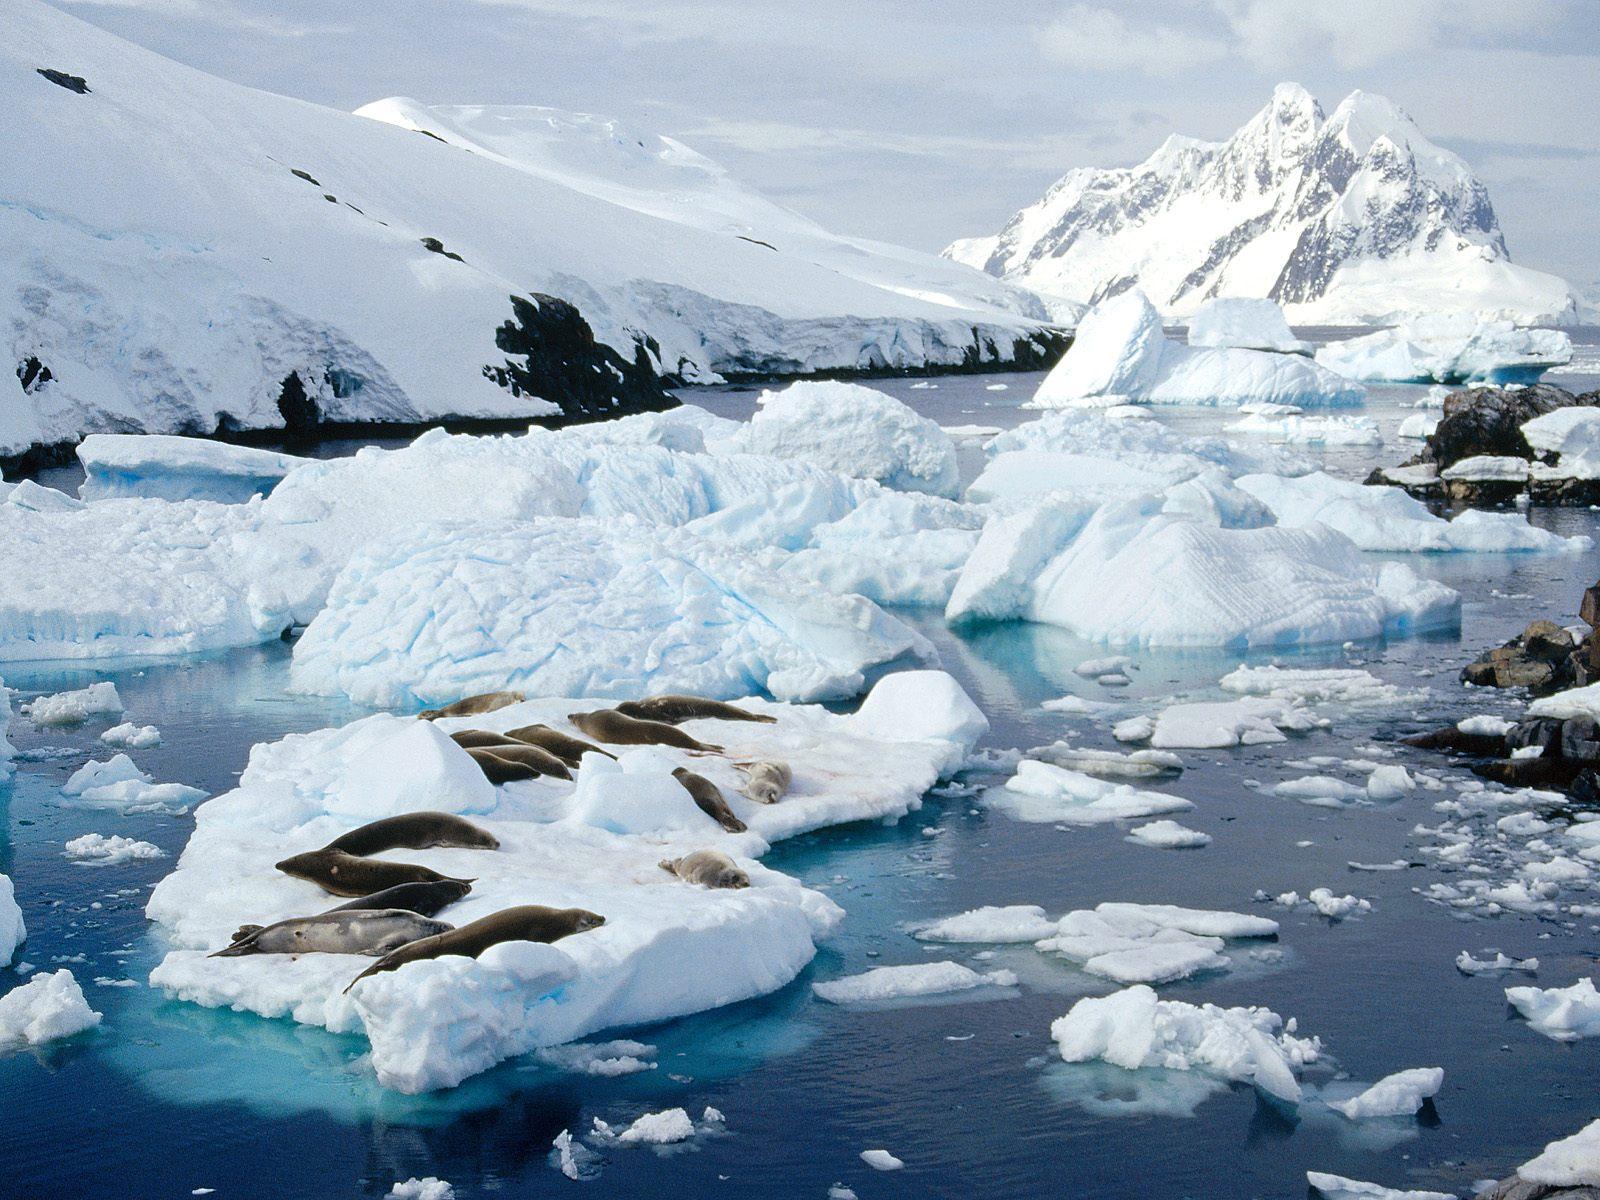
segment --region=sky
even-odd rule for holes
[[[1210,139],[1224,138],[1266,103],[1275,82],[1295,80],[1316,94],[1327,112],[1354,88],[1387,95],[1409,113],[1428,137],[1462,155],[1488,187],[1514,261],[1563,275],[1584,289],[1600,277],[1600,0],[1104,0],[1082,3],[1006,0],[55,0],[59,7],[173,58],[242,83],[348,109],[384,96],[407,95],[429,103],[528,103],[607,115],[687,142],[771,197],[841,231],[937,251],[954,238],[994,232],[1070,167],[1136,164],[1173,131]]]

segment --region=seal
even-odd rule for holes
[[[678,766],[672,773],[690,794],[699,808],[718,823],[725,831],[737,833],[746,831],[747,827],[731,810],[721,792],[709,779]]]
[[[364,897],[399,884],[449,882],[470,884],[473,880],[454,880],[422,866],[358,856],[327,848],[291,856],[275,864],[277,869],[293,877],[304,879],[335,895],[350,897]]]
[[[612,710],[596,710],[591,712],[571,714],[568,719],[576,728],[599,741],[612,744],[639,745],[657,744],[710,753],[721,753],[721,746],[702,743],[670,724],[633,718]]]
[[[450,739],[463,749],[490,748],[498,746],[516,745],[520,743],[506,735],[479,729],[457,731],[449,734]]]
[[[706,719],[776,724],[776,717],[752,713],[724,702],[687,695],[668,694],[635,701],[629,701],[615,705],[615,711],[636,719],[654,721],[675,725],[687,720]]]
[[[584,753],[596,753],[615,759],[614,755],[587,741],[570,736],[543,724],[533,724],[508,731],[505,736],[519,743],[530,745],[543,749],[559,758],[570,767],[578,767]]]
[[[447,932],[409,943],[389,953],[355,977],[345,989],[346,994],[360,980],[375,974],[395,970],[406,964],[451,955],[475,958],[492,946],[507,941],[553,942],[570,935],[594,929],[605,924],[605,917],[582,908],[557,909],[536,905],[509,908]]]
[[[500,847],[499,839],[487,831],[456,815],[432,810],[402,814],[377,820],[350,831],[331,841],[325,848],[360,856],[370,855],[394,848],[423,849],[435,847],[450,847],[494,850]]]
[[[727,855],[717,850],[703,849],[673,860],[664,860],[659,864],[662,869],[689,883],[702,885],[711,888],[741,889],[750,887],[748,875]]]
[[[235,933],[233,943],[209,957],[241,956],[251,954],[286,954],[319,953],[385,955],[409,943],[453,930],[453,925],[401,909],[339,911],[284,920],[266,926],[244,925]]]
[[[432,917],[445,907],[465,897],[471,890],[471,883],[461,880],[446,879],[435,882],[421,882],[400,884],[329,909],[328,913],[358,910],[402,909],[427,917]]]
[[[748,798],[760,804],[774,804],[786,793],[792,782],[792,770],[786,762],[775,760],[766,760],[736,764],[745,776],[746,781],[740,792]]]
[[[440,718],[479,715],[497,710],[525,700],[525,695],[517,691],[497,691],[470,696],[444,706],[424,710],[418,714],[419,719],[432,721]]]
[[[545,776],[571,780],[570,769],[561,759],[537,747],[521,743],[508,745],[476,748],[466,751],[476,761],[489,779],[496,784]]]

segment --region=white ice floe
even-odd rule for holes
[[[1272,899],[1277,906],[1291,909],[1303,906],[1308,906],[1322,916],[1335,921],[1372,911],[1371,901],[1352,895],[1337,895],[1327,887],[1313,888],[1304,898],[1296,891],[1281,893]]]
[[[1168,751],[1149,749],[1135,751],[1125,754],[1114,751],[1071,747],[1067,742],[1059,741],[1028,752],[1028,756],[1063,768],[1103,778],[1118,779],[1160,778],[1181,774],[1184,762],[1179,756]]]
[[[1294,336],[1279,305],[1272,299],[1239,297],[1207,299],[1190,317],[1187,332],[1188,343],[1192,346],[1216,348],[1232,348],[1309,355],[1313,348],[1311,344]]]
[[[1341,532],[1363,551],[1415,552],[1583,552],[1594,544],[1587,536],[1564,537],[1530,525],[1525,515],[1517,513],[1491,513],[1471,508],[1446,521],[1400,488],[1362,484],[1318,473],[1292,478],[1261,474],[1242,476],[1235,485],[1265,505],[1282,528],[1302,528],[1318,523]]]
[[[1133,288],[1098,304],[1078,324],[1072,346],[1042,382],[1029,404],[1033,407],[1098,406],[1127,403],[1218,405],[1231,406],[1255,400],[1309,406],[1360,403],[1365,389],[1299,355],[1179,344],[1166,339],[1159,313],[1140,289]]]
[[[658,1064],[654,1061],[657,1050],[655,1046],[627,1039],[595,1043],[577,1042],[543,1048],[536,1052],[536,1057],[544,1064],[570,1073],[604,1077],[613,1077],[655,1070]]]
[[[1272,795],[1298,800],[1314,807],[1337,808],[1369,798],[1365,788],[1332,776],[1320,775],[1308,775],[1281,781],[1272,787]]]
[[[1303,1093],[1297,1075],[1301,1068],[1316,1061],[1321,1051],[1319,1039],[1295,1037],[1295,1024],[1264,1008],[1226,1008],[1161,1000],[1149,986],[1135,985],[1104,997],[1084,998],[1052,1024],[1050,1034],[1065,1062],[1102,1060],[1130,1071],[1146,1068],[1201,1072],[1219,1079],[1251,1084],[1264,1094],[1289,1104],[1298,1104]]]
[[[132,722],[126,722],[108,729],[101,734],[100,740],[110,746],[121,749],[147,749],[159,745],[161,740],[159,730],[154,726],[139,726]]]
[[[1059,919],[1054,933],[1035,942],[1037,950],[1058,954],[1080,964],[1086,972],[1124,984],[1169,982],[1201,972],[1225,969],[1232,961],[1222,953],[1227,939],[1272,937],[1279,931],[1277,923],[1268,919],[1224,911],[1186,909],[1177,906],[1106,902],[1091,910],[1071,911]]]
[[[1393,382],[1436,383],[1488,382],[1500,384],[1533,383],[1548,369],[1570,361],[1573,347],[1567,334],[1557,330],[1516,328],[1510,320],[1483,321],[1470,312],[1432,314],[1408,320],[1401,326],[1326,344],[1315,353],[1316,363],[1350,379]]]
[[[15,898],[14,885],[9,877],[0,872],[0,967],[10,966],[17,949],[26,938],[26,928],[22,912]]]
[[[669,1145],[688,1140],[694,1136],[696,1131],[694,1123],[685,1109],[680,1107],[642,1115],[625,1128],[616,1134],[616,1141],[622,1145]]]
[[[1550,1142],[1542,1152],[1518,1168],[1516,1174],[1529,1183],[1559,1188],[1566,1187],[1600,1186],[1600,1120],[1595,1120],[1569,1137]]]
[[[1015,774],[998,788],[990,788],[984,795],[984,803],[1024,822],[1094,825],[1192,810],[1192,802],[1177,796],[1139,789],[1125,783],[1117,783],[1036,760],[1024,759],[1018,765]]]
[[[1412,1068],[1386,1076],[1357,1095],[1343,1101],[1330,1102],[1329,1106],[1350,1120],[1357,1121],[1377,1118],[1411,1116],[1428,1100],[1437,1094],[1443,1082],[1445,1072],[1440,1068]]]
[[[70,970],[63,968],[53,973],[43,972],[36,974],[26,983],[0,997],[0,1047],[17,1043],[33,1045],[71,1036],[98,1025],[102,1018],[88,1004],[79,985]]]
[[[895,1171],[904,1167],[903,1161],[885,1149],[878,1148],[865,1150],[860,1153],[861,1160],[874,1169],[881,1171]]]
[[[166,857],[165,852],[153,844],[117,835],[108,836],[95,833],[90,833],[72,839],[65,843],[64,852],[69,859],[85,863],[112,864],[135,860],[146,860]]]
[[[419,1178],[415,1176],[394,1184],[387,1194],[388,1200],[455,1200],[456,1193],[450,1183],[433,1176]]]
[[[1152,746],[1165,749],[1210,748],[1279,743],[1286,740],[1286,732],[1305,732],[1326,723],[1295,701],[1271,695],[1246,695],[1237,700],[1172,704],[1162,710],[1145,725],[1117,733],[1119,740],[1134,741],[1148,740]]]
[[[1047,917],[1042,907],[1030,905],[985,906],[933,922],[914,930],[914,936],[921,940],[957,943],[1003,943],[1034,942],[1052,935],[1057,927],[1057,922]]]
[[[1274,442],[1299,445],[1354,446],[1379,446],[1384,440],[1377,424],[1370,416],[1316,416],[1300,415],[1297,411],[1285,413],[1257,411],[1227,425],[1227,432],[1261,437]]]
[[[1210,835],[1184,826],[1172,820],[1160,820],[1132,828],[1129,832],[1129,840],[1158,848],[1177,849],[1199,848],[1209,845],[1212,840]]]
[[[134,811],[165,809],[187,805],[205,796],[202,790],[175,783],[157,784],[126,755],[120,753],[105,761],[89,761],[71,775],[62,787],[63,793],[84,805]]]
[[[1218,680],[1223,690],[1243,695],[1263,696],[1298,704],[1335,704],[1355,706],[1387,706],[1413,703],[1427,696],[1425,689],[1409,689],[1386,683],[1370,672],[1357,668],[1291,668],[1274,665],[1252,666],[1242,665]]]
[[[81,689],[39,697],[20,706],[20,711],[36,726],[62,726],[82,723],[92,716],[119,715],[125,710],[113,682],[100,682]]]
[[[1425,1190],[1399,1189],[1322,1172],[1306,1171],[1307,1184],[1324,1200],[1458,1200],[1457,1194]]]
[[[963,992],[986,987],[1013,987],[1017,982],[1016,974],[1003,970],[983,974],[951,960],[895,966],[879,967],[858,975],[813,984],[813,990],[819,998],[833,1004],[878,1002]]]
[[[151,434],[91,434],[78,445],[75,452],[86,473],[79,494],[85,501],[144,496],[171,501],[200,499],[239,504],[254,495],[268,493],[288,472],[308,460],[276,452],[227,444],[210,439]]]
[[[1492,958],[1482,959],[1475,958],[1469,951],[1463,951],[1455,958],[1455,964],[1458,970],[1465,974],[1472,975],[1506,972],[1521,972],[1532,974],[1537,972],[1539,964],[1537,956],[1520,960],[1495,950]]]
[[[1101,657],[1083,661],[1074,668],[1074,673],[1087,678],[1098,678],[1109,675],[1125,674],[1132,661],[1131,657],[1118,655]]]
[[[1567,1041],[1600,1035],[1600,997],[1591,978],[1586,977],[1565,988],[1540,988],[1529,985],[1505,989],[1506,1000],[1528,1021],[1531,1028],[1557,1041]]]
[[[152,985],[182,1000],[367,1035],[379,1083],[408,1093],[448,1087],[509,1057],[582,1039],[601,1030],[652,1023],[775,991],[796,977],[843,915],[833,901],[754,861],[777,839],[848,821],[897,818],[919,806],[928,788],[964,763],[985,721],[953,681],[938,673],[904,673],[883,679],[855,716],[754,700],[742,702],[778,723],[688,722],[687,732],[726,748],[727,760],[656,746],[624,752],[628,788],[609,789],[619,765],[589,755],[574,782],[546,779],[490,787],[487,808],[464,783],[471,760],[436,741],[422,747],[406,735],[425,723],[386,714],[256,747],[236,789],[200,806],[193,835],[175,870],[153,891],[147,911],[174,947],[151,976]],[[321,910],[332,902],[316,887],[273,870],[283,856],[317,847],[367,820],[416,807],[436,808],[440,796],[501,839],[499,852],[440,848],[383,855],[475,881],[472,893],[441,915],[459,925],[515,904],[581,906],[606,916],[606,926],[547,945],[513,943],[492,948],[476,960],[448,957],[366,979],[347,995],[342,991],[370,960],[340,955],[207,958],[243,922],[262,923]],[[667,770],[680,763],[713,780],[750,831],[730,835],[692,805],[625,807],[627,794],[675,797]],[[752,878],[750,889],[716,890],[687,885],[659,869],[659,861],[708,846],[731,853]],[[433,730],[509,729],[540,721],[568,731],[566,715],[596,707],[594,700],[529,700],[482,716],[433,722]],[[743,778],[731,762],[766,758],[790,762],[795,782],[779,804],[760,806],[737,793]],[[403,797],[365,777],[384,759],[390,780],[408,779]]]
[[[1408,439],[1425,440],[1435,432],[1441,420],[1440,416],[1431,412],[1416,412],[1403,419],[1397,429],[1397,436]]]

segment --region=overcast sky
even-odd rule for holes
[[[1278,80],[1301,81],[1329,110],[1354,87],[1381,93],[1401,104],[1433,139],[1463,155],[1488,185],[1514,260],[1559,273],[1585,288],[1600,276],[1600,0],[1112,0],[1064,4],[1039,0],[57,0],[61,7],[162,53],[237,81],[345,108],[396,93],[429,102],[532,103],[607,114],[681,139],[729,166],[740,178],[835,229],[937,250],[954,237],[992,232],[1070,166],[1134,164],[1172,131],[1222,138],[1260,109]]]

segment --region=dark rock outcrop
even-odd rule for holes
[[[1460,677],[1463,682],[1477,686],[1505,687],[1524,687],[1537,696],[1587,684],[1594,678],[1590,665],[1594,651],[1592,631],[1580,644],[1567,629],[1547,620],[1537,620],[1504,645],[1489,650],[1462,670]]]
[[[84,77],[70,74],[50,68],[36,68],[37,73],[49,81],[65,89],[81,95],[88,94],[91,90],[88,86]]]
[[[32,394],[42,388],[54,378],[48,366],[44,365],[36,356],[30,356],[18,364],[16,372],[24,394]]]
[[[1533,1183],[1513,1174],[1486,1191],[1478,1194],[1477,1200],[1600,1200],[1600,1188],[1589,1186],[1573,1187]]]

